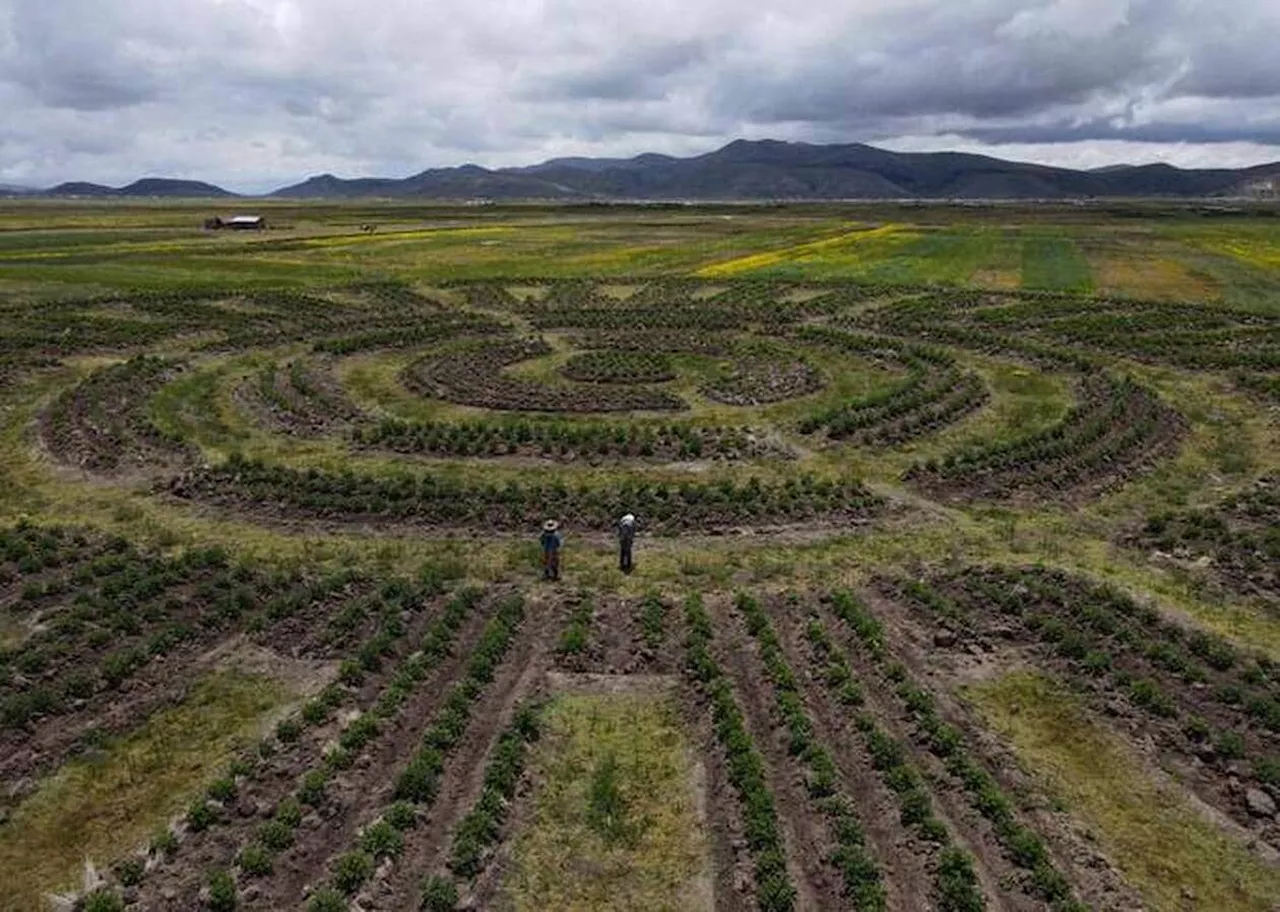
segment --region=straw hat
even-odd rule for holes
[[[554,520],[547,520],[543,525],[543,531],[550,532],[555,532],[558,528],[558,522]]]

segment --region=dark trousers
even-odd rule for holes
[[[558,550],[547,550],[543,552],[544,574],[544,580],[559,580],[560,556]]]
[[[625,573],[630,573],[633,567],[632,550],[632,542],[624,540],[620,542],[619,559],[619,566],[621,571]]]

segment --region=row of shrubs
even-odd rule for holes
[[[785,846],[772,794],[767,784],[764,762],[746,727],[744,718],[734,698],[732,685],[711,654],[710,645],[714,636],[712,624],[699,596],[693,594],[686,601],[687,628],[686,652],[688,672],[703,689],[711,703],[715,733],[727,755],[729,778],[738,794],[743,816],[746,844],[753,857],[757,905],[762,912],[790,912],[795,906],[797,892],[787,871]]]
[[[1087,912],[1088,907],[1073,897],[1070,885],[1054,865],[1039,835],[1016,820],[1014,806],[982,763],[971,758],[962,732],[940,719],[932,695],[912,683],[906,668],[891,658],[885,644],[883,627],[866,606],[849,591],[834,593],[832,603],[834,612],[855,634],[886,679],[896,685],[895,692],[920,726],[919,736],[928,748],[943,761],[948,771],[961,781],[970,797],[970,804],[992,823],[997,837],[1011,861],[1028,872],[1033,891],[1050,904],[1054,912]]]
[[[838,868],[843,881],[843,893],[855,910],[885,910],[887,901],[882,876],[867,848],[865,833],[847,794],[842,793],[838,783],[839,773],[831,754],[814,736],[812,721],[805,710],[803,696],[767,614],[756,600],[741,593],[735,600],[735,606],[745,619],[748,631],[758,644],[767,676],[774,688],[776,708],[789,734],[788,751],[807,766],[806,787],[811,798],[829,820],[838,846],[830,861]]]
[[[813,616],[806,627],[806,634],[811,646],[811,656],[818,668],[819,676],[842,704],[856,712],[855,723],[862,735],[882,780],[897,798],[902,823],[915,829],[921,838],[941,846],[941,854],[935,861],[935,877],[939,906],[945,912],[978,912],[985,907],[985,900],[979,888],[971,856],[953,844],[945,825],[933,813],[931,796],[917,768],[910,761],[904,746],[881,728],[869,713],[858,711],[864,702],[862,690],[844,652],[835,644],[818,618]]]
[[[673,531],[752,523],[824,518],[834,520],[871,516],[885,503],[855,477],[828,479],[806,474],[766,483],[753,476],[742,483],[729,477],[710,482],[667,483],[627,478],[599,485],[510,481],[503,485],[465,481],[437,473],[385,477],[378,475],[296,469],[233,456],[227,463],[183,475],[171,481],[170,492],[185,498],[239,506],[273,506],[323,518],[352,519],[374,516],[408,520],[449,527],[522,528],[553,515],[568,523],[607,529],[621,513],[634,512],[653,532]]]
[[[351,695],[366,671],[375,670],[403,636],[402,611],[420,608],[423,599],[441,594],[445,578],[434,565],[424,566],[421,583],[416,586],[393,580],[380,588],[387,601],[381,614],[385,623],[359,648],[355,658],[342,662],[339,673],[340,682],[328,685],[295,716],[278,722],[274,735],[259,742],[255,751],[243,752],[187,811],[183,820],[189,832],[199,833],[227,820],[224,810],[236,797],[245,781],[268,774],[266,762],[281,746],[299,741],[305,729],[325,724]],[[323,775],[307,774],[297,792],[279,802],[272,819],[260,827],[253,841],[237,854],[237,865],[243,876],[261,876],[271,873],[274,855],[294,844],[294,831],[302,820],[304,805],[317,805],[323,800],[324,774],[349,766],[354,759],[349,747],[340,746],[327,754],[315,771]],[[436,632],[470,609],[481,592],[465,589],[449,602],[432,627]],[[152,838],[149,853],[155,862],[172,858],[182,845],[174,831],[164,828]],[[113,870],[121,886],[130,887],[141,882],[148,867],[134,857],[118,863]],[[231,885],[230,896],[219,908],[234,909],[236,903],[235,880],[231,872],[217,870],[210,874],[210,884]],[[393,704],[385,698],[377,704],[384,718]],[[357,727],[367,732],[367,723]]]
[[[397,778],[393,794],[396,801],[378,821],[363,830],[361,847],[338,856],[331,862],[329,883],[314,892],[309,908],[310,912],[324,912],[346,908],[343,898],[354,895],[372,875],[376,856],[364,842],[369,831],[383,821],[396,825],[387,816],[394,814],[410,827],[417,818],[413,807],[429,805],[435,798],[446,758],[466,731],[474,704],[485,687],[492,679],[524,616],[524,604],[521,596],[514,594],[503,599],[471,652],[464,675],[451,689],[448,697],[423,735],[420,748]]]

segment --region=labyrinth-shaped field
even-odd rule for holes
[[[1280,893],[1280,644],[1275,441],[1280,318],[1259,308],[813,281],[613,278],[341,283],[299,290],[160,291],[3,302],[5,514],[0,560],[0,908],[35,909],[60,892],[95,910],[808,909],[904,910],[1267,909]],[[539,529],[554,519],[565,537],[560,581],[540,582]],[[635,572],[616,569],[614,524],[624,512],[638,517]]]

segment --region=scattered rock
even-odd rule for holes
[[[1259,789],[1251,788],[1246,791],[1245,798],[1246,804],[1251,815],[1258,817],[1273,818],[1277,812],[1277,806],[1275,800],[1267,793]]]
[[[957,641],[957,636],[953,631],[947,630],[942,630],[935,633],[933,637],[933,642],[936,647],[945,648],[953,647]]]

